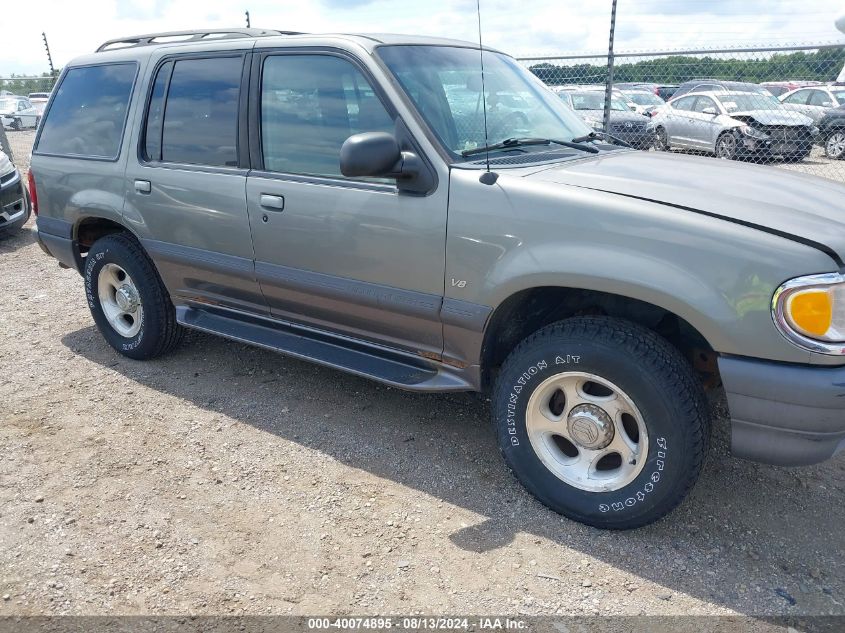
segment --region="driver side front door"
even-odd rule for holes
[[[443,342],[440,309],[443,302],[448,182],[444,182],[427,196],[400,193],[394,180],[344,178],[339,169],[339,149],[350,135],[371,131],[394,132],[397,115],[360,62],[342,53],[268,51],[255,53],[253,68],[253,124],[261,129],[252,149],[255,167],[247,179],[247,202],[255,254],[256,275],[273,317],[432,357],[441,355]]]

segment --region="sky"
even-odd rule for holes
[[[93,51],[103,41],[119,36],[184,29],[245,26],[244,10],[249,9],[254,27],[311,32],[397,32],[477,40],[476,0],[240,0],[240,4],[231,0],[85,0],[81,3],[64,0],[36,0],[28,9],[4,14],[0,26],[0,77],[8,77],[11,73],[33,75],[49,70],[41,38],[42,31],[47,33],[55,66],[60,67],[76,56]],[[845,0],[618,0],[616,51],[645,51],[700,47],[717,47],[815,43],[845,43],[845,35],[834,28],[834,20],[845,12]],[[566,53],[600,53],[607,50],[611,0],[481,0],[484,43],[519,57],[548,56]]]

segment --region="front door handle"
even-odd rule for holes
[[[135,180],[134,183],[135,190],[139,193],[149,194],[151,191],[151,182],[146,180]]]
[[[260,206],[271,211],[283,211],[285,206],[285,201],[283,196],[265,194],[261,194],[260,199]]]

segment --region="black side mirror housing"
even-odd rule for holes
[[[402,150],[394,135],[384,132],[368,132],[350,136],[342,146],[340,152],[340,171],[347,178],[359,178],[363,177],[396,179],[398,188],[402,191],[420,194],[428,193],[433,187],[434,183],[432,176],[421,160],[414,152]]]
[[[340,153],[340,165],[341,173],[347,177],[391,177],[401,169],[402,153],[394,136],[385,132],[367,132],[350,136],[342,145]]]

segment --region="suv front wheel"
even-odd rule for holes
[[[181,341],[183,330],[176,321],[175,311],[168,293],[147,255],[134,239],[125,234],[113,234],[97,240],[88,252],[83,273],[88,304],[97,327],[108,343],[121,354],[134,359],[145,360],[159,356],[173,349]]]
[[[686,496],[698,477],[708,446],[710,422],[705,397],[691,366],[672,345],[651,331],[627,321],[604,317],[577,317],[548,326],[522,342],[508,357],[498,378],[493,410],[500,448],[507,463],[521,483],[546,506],[574,520],[600,528],[623,529],[639,527],[665,516]]]

